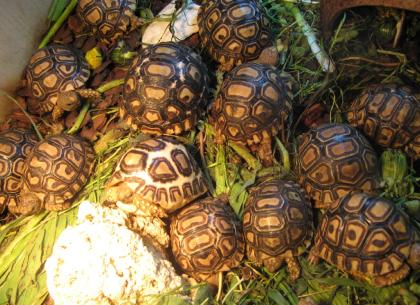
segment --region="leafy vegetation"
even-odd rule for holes
[[[326,73],[311,49],[302,26],[304,22],[319,39],[319,3],[300,4],[278,0],[263,0],[276,34],[277,44],[281,56],[280,68],[291,74],[294,85],[294,103],[295,113],[301,113],[304,109],[318,102],[325,108],[328,120],[332,122],[343,122],[346,107],[355,95],[368,84],[394,82],[416,83],[420,78],[419,65],[407,56],[403,47],[395,49],[387,43],[394,32],[391,25],[395,15],[387,17],[373,9],[369,14],[359,11],[349,12],[343,16],[333,36],[329,41],[319,42],[319,47],[335,61],[335,73]],[[324,263],[314,266],[309,265],[305,255],[299,259],[302,269],[302,277],[295,282],[289,280],[285,267],[272,274],[245,261],[239,269],[226,273],[220,280],[222,284],[214,298],[206,284],[198,289],[195,304],[241,305],[258,304],[294,305],[309,297],[317,304],[343,305],[348,304],[401,304],[412,305],[420,303],[420,272],[414,272],[402,283],[390,287],[378,289],[350,278],[344,273]],[[100,203],[104,185],[113,170],[116,161],[130,142],[136,140],[119,130],[112,130],[95,143],[96,156],[96,172],[71,209],[63,212],[45,212],[39,215],[14,220],[0,228],[0,304],[42,304],[47,296],[46,277],[43,267],[46,258],[50,255],[54,242],[64,228],[75,221],[78,202],[87,199]],[[293,162],[296,151],[295,140],[302,131],[301,115],[291,119],[285,142],[276,139],[275,152],[276,160],[271,168],[263,168],[260,162],[246,148],[233,143],[223,146],[216,143],[213,127],[207,120],[200,122],[198,130],[180,139],[198,156],[209,182],[212,195],[227,197],[236,214],[240,217],[250,188],[265,177],[270,176],[294,179]],[[385,189],[384,196],[392,198],[410,213],[419,213],[419,200],[417,172],[407,160],[403,165],[406,174],[392,174],[393,181],[383,181],[391,187]],[[406,41],[415,40],[419,32],[420,23],[417,15],[406,16]],[[49,15],[52,22],[58,22],[69,1],[54,1]],[[169,294],[157,297],[157,304],[186,304],[181,300]],[[144,7],[140,14],[151,14],[147,3],[143,3]],[[218,73],[214,76],[219,86],[224,76]],[[401,194],[400,182],[407,184],[407,191]]]

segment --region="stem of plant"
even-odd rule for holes
[[[35,131],[37,135],[41,142],[43,139],[43,137],[39,131],[35,123],[32,118],[19,103],[18,101],[7,93],[2,90],[0,90],[0,92],[16,104],[16,105],[24,114],[29,120]]]
[[[258,170],[263,167],[262,166],[258,159],[253,156],[246,148],[242,146],[229,141],[228,144],[239,156],[245,160],[250,168],[257,170]]]
[[[124,84],[124,79],[117,79],[106,83],[96,89],[99,93],[103,93],[111,89],[119,86],[123,84]]]
[[[79,113],[73,126],[66,132],[69,134],[73,134],[77,132],[80,128],[81,124],[82,124],[90,106],[90,102],[85,102],[85,103]],[[124,83],[124,79],[118,79],[106,83],[96,89],[99,93],[103,93]]]
[[[289,173],[290,171],[290,161],[289,154],[287,150],[283,144],[278,137],[275,137],[275,140],[278,147],[280,151],[281,156],[284,169],[285,169],[286,173]]]
[[[41,42],[38,48],[40,49],[46,46],[54,35],[65,21],[76,6],[78,2],[78,0],[71,0],[71,1],[61,15],[53,25],[48,32]]]
[[[300,27],[302,32],[307,39],[309,45],[314,55],[321,66],[324,72],[334,73],[335,69],[335,64],[329,56],[322,47],[318,44],[317,39],[314,32],[310,26],[306,21],[303,16],[300,10],[291,2],[284,1],[284,6],[289,10],[296,20],[296,21]]]
[[[89,102],[85,102],[78,115],[75,122],[71,128],[67,132],[67,134],[75,134],[80,128],[81,124],[82,124],[89,109],[90,105],[90,103]]]
[[[215,191],[216,195],[224,194],[228,192],[227,187],[227,174],[226,165],[225,150],[223,145],[218,145],[217,150],[216,160],[215,173]]]
[[[215,195],[215,191],[211,178],[208,168],[206,160],[204,153],[205,149],[205,138],[204,140],[205,136],[204,130],[200,131],[198,138],[199,138],[199,140],[200,156],[203,167],[204,174],[206,177],[210,193]]]

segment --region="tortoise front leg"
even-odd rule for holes
[[[74,90],[62,92],[58,95],[57,102],[53,109],[52,113],[52,117],[53,121],[57,121],[64,113],[64,111],[71,111],[75,110],[80,106],[81,102],[81,98],[88,99],[98,100],[101,96],[100,92],[92,89],[78,89]]]
[[[301,268],[296,258],[294,257],[288,257],[284,260],[286,261],[288,270],[290,274],[290,279],[293,281],[297,280],[299,278],[300,274]]]
[[[134,218],[132,224],[132,228],[140,233],[140,235],[150,237],[150,239],[156,242],[165,249],[169,247],[169,236],[166,231],[166,227],[162,220],[156,217],[151,216],[149,217],[140,216]]]
[[[262,162],[264,166],[268,167],[273,165],[273,155],[271,139],[272,138],[267,135],[263,134],[263,140],[257,146],[257,153]]]

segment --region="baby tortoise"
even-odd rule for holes
[[[212,107],[211,114],[216,130],[216,141],[221,144],[230,141],[250,147],[251,151],[256,152],[265,165],[271,165],[273,160],[272,149],[272,140],[279,132],[283,132],[292,109],[292,103],[291,84],[283,77],[277,69],[269,65],[254,63],[246,63],[235,68],[227,74],[219,93]]]
[[[134,15],[137,7],[137,0],[80,0],[76,9],[77,15],[85,27],[104,44],[115,44],[126,33],[142,25],[144,21]]]
[[[420,269],[420,235],[409,221],[408,217],[395,207],[394,203],[379,197],[375,197],[362,193],[350,193],[338,200],[334,204],[322,217],[315,239],[315,243],[309,258],[312,264],[317,263],[319,257],[331,264],[361,280],[365,280],[374,285],[380,287],[394,284],[404,279],[410,273],[410,267],[416,270]]]
[[[37,103],[29,103],[29,111],[32,113],[42,115],[52,111],[53,120],[57,120],[62,115],[64,110],[75,110],[79,105],[79,97],[96,99],[101,96],[97,91],[84,88],[86,82],[89,78],[90,72],[88,65],[85,61],[80,51],[68,46],[62,45],[50,45],[35,52],[32,56],[26,68],[26,80],[31,96]]]
[[[31,153],[26,160],[23,178],[23,187],[16,206],[9,206],[10,211],[17,214],[29,215],[37,213],[45,209],[52,211],[64,210],[70,207],[73,199],[82,189],[87,182],[93,167],[94,159],[94,152],[91,144],[79,137],[62,134],[48,137],[36,144]]]
[[[137,229],[145,236],[149,236],[159,244],[166,248],[170,241],[165,229],[165,225],[161,219],[167,217],[172,212],[186,205],[208,191],[200,168],[194,159],[182,144],[169,137],[161,137],[137,142],[126,151],[119,161],[114,173],[106,185],[106,201],[115,203],[126,212],[135,216]]]
[[[298,160],[299,182],[304,188],[311,199],[315,201],[315,207],[320,208],[328,208],[330,204],[352,190],[356,190],[373,193],[379,188],[379,163],[374,149],[361,133],[357,129],[345,124],[325,124],[307,131],[299,140],[298,147]]]
[[[0,133],[0,215],[8,205],[16,206],[18,196],[21,190],[22,186],[21,180],[23,175],[25,161],[38,141],[36,134],[31,130],[18,129],[14,130],[8,130]]]
[[[351,125],[362,130],[365,135],[381,147],[404,150],[412,159],[416,160],[420,158],[420,93],[409,87],[405,86],[389,85],[378,85],[369,87],[362,92],[355,100],[347,113],[347,119]]]
[[[179,134],[194,128],[203,109],[206,105],[208,92],[208,80],[207,69],[199,55],[186,46],[171,42],[164,42],[143,49],[133,61],[128,71],[123,90],[123,99],[120,106],[121,116],[133,130],[139,130],[148,134]]]
[[[182,270],[194,278],[198,281],[206,281],[212,284],[216,284],[215,275],[220,272],[228,271],[233,268],[238,267],[244,255],[245,248],[241,224],[232,210],[229,205],[216,198],[208,197],[193,203],[183,208],[172,217],[170,234],[171,238],[171,248],[176,261]]]
[[[201,41],[203,47],[212,58],[221,64],[220,69],[223,71],[229,71],[236,66],[251,61],[256,60],[262,55],[260,63],[275,64],[277,58],[273,59],[265,53],[273,48],[273,36],[270,30],[270,25],[264,9],[257,0],[205,0],[198,16],[199,34]],[[272,55],[277,56],[277,51]]]
[[[277,271],[284,262],[286,262],[292,280],[296,280],[300,274],[300,267],[296,257],[300,255],[310,246],[314,230],[313,226],[312,207],[310,201],[306,197],[305,191],[298,184],[294,182],[275,179],[263,182],[257,186],[251,191],[244,210],[243,219],[243,227],[246,244],[246,249],[248,258],[259,265],[263,265],[271,272]]]

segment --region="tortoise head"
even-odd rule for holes
[[[35,194],[27,192],[22,192],[19,199],[19,202],[17,210],[18,213],[24,215],[32,215],[37,213],[41,211],[42,209],[42,201]]]
[[[415,270],[420,270],[420,239],[417,239],[412,245],[410,251],[410,253],[408,259],[408,264]]]

